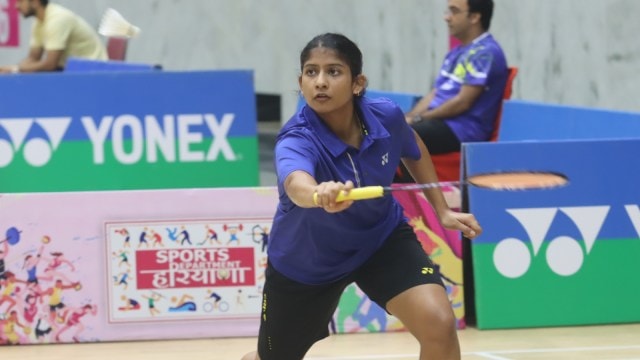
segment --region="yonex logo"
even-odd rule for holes
[[[562,276],[570,276],[576,274],[583,265],[586,255],[590,254],[611,207],[607,206],[585,206],[581,207],[566,207],[552,208],[506,209],[523,227],[528,237],[528,243],[526,239],[510,238],[502,239],[497,245],[493,254],[493,261],[499,273],[508,278],[517,278],[523,276],[530,268],[533,258],[537,256],[556,216],[559,212],[563,213],[574,223],[582,238],[582,243],[577,239],[567,236],[558,236],[550,240],[546,250],[546,261],[551,270],[555,273]],[[640,210],[638,205],[625,205],[625,210],[640,238]]]
[[[71,117],[52,117],[48,118],[30,118],[0,119],[0,124],[4,129],[10,139],[0,139],[0,168],[5,167],[13,161],[15,153],[22,147],[23,151],[23,155],[27,163],[35,167],[43,166],[49,162],[53,153],[58,147],[71,122]],[[34,123],[43,131],[46,138],[38,137],[34,137],[26,140],[27,136],[32,129]]]
[[[142,118],[127,114],[118,116],[104,116],[98,120],[88,116],[81,116],[80,121],[88,140],[91,144],[94,164],[104,164],[107,160],[106,152],[110,149],[116,161],[122,164],[132,164],[140,162],[155,163],[162,159],[167,162],[214,162],[221,156],[227,161],[241,161],[241,157],[235,154],[229,142],[228,135],[235,118],[235,114],[225,114],[219,119],[213,114],[189,114],[165,115],[159,119],[149,114]],[[71,124],[72,117],[44,117],[40,118],[8,118],[0,119],[0,168],[5,167],[12,163],[16,154],[21,150],[27,164],[36,167],[42,167],[50,161],[53,154],[58,148]],[[207,148],[203,148],[206,140],[201,131],[205,127],[211,134],[211,142]],[[6,134],[3,138],[2,128]]]
[[[434,269],[429,267],[423,267],[421,271],[421,273],[426,275],[427,274],[432,274],[434,273]]]
[[[382,157],[381,165],[385,165],[389,162],[389,158],[388,153],[385,153]]]

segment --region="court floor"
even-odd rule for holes
[[[588,360],[598,359],[607,360],[640,360],[640,324],[574,327],[506,330],[479,330],[470,327],[459,332],[464,360],[487,360],[573,359]],[[123,360],[184,360],[239,360],[242,355],[255,347],[255,338],[220,338],[187,340],[45,345],[11,346],[0,347],[0,358],[26,360],[44,359],[51,360],[88,359]],[[334,335],[316,344],[304,360],[400,360],[417,359],[418,345],[407,332]]]

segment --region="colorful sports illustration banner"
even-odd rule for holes
[[[483,329],[521,327],[576,325],[635,322],[640,321],[640,312],[630,305],[640,303],[640,284],[637,280],[637,256],[640,251],[640,173],[631,165],[636,162],[640,140],[600,140],[517,142],[463,145],[466,175],[515,170],[548,171],[564,174],[570,179],[567,186],[550,190],[510,191],[497,191],[468,187],[469,208],[483,225],[484,233],[472,242],[473,267],[477,321],[478,327]],[[606,284],[607,291],[593,291],[596,284]]]
[[[155,72],[107,72],[28,74],[0,77],[0,91],[3,95],[0,113],[0,192],[75,191],[258,186],[259,175],[255,96],[252,71]],[[32,98],[47,99],[36,107],[32,106]]]
[[[4,240],[0,244],[0,344],[23,344],[45,342],[122,341],[127,340],[240,336],[256,336],[259,323],[261,286],[266,262],[265,243],[278,196],[274,188],[221,188],[217,189],[199,189],[3,194],[0,198],[0,225]]]

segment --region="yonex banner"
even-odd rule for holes
[[[640,173],[634,168],[640,140],[612,140],[464,144],[465,175],[516,170],[551,171],[568,175],[569,185],[551,190],[497,191],[468,187],[470,209],[483,225],[484,233],[472,242],[473,269],[475,282],[477,325],[481,329],[498,328],[640,322],[640,313],[633,304],[640,304],[640,282],[636,280],[640,249]]]
[[[104,190],[182,188],[258,185],[259,177],[255,98],[252,71],[213,71],[209,72],[105,72],[21,75],[0,77],[0,91],[3,95],[0,105],[0,192]]]

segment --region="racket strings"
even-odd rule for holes
[[[544,189],[560,187],[568,184],[568,179],[564,176],[559,174],[546,172],[530,172],[522,171],[520,172],[512,172],[481,174],[468,177],[466,181],[456,181],[432,183],[404,184],[400,185],[396,184],[389,187],[384,188],[385,192],[394,191],[415,191],[441,187],[450,186],[459,186],[463,184],[469,184],[477,187],[495,190],[523,190]]]
[[[503,190],[536,189],[550,188],[563,186],[568,183],[568,179],[562,175],[551,173],[517,172],[519,173],[505,173],[487,174],[472,176],[468,178],[467,182],[475,186],[492,189]]]

